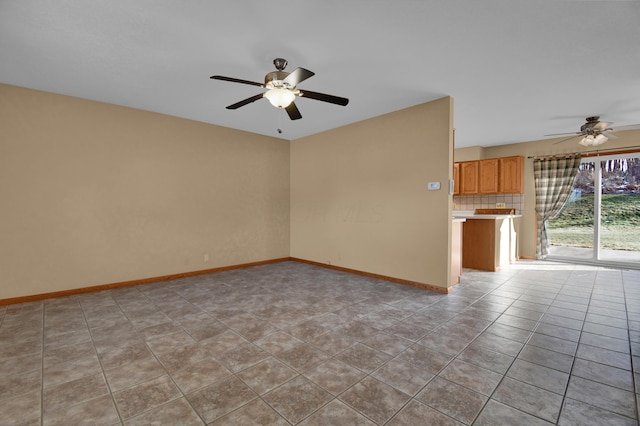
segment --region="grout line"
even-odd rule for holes
[[[483,407],[477,414],[480,415],[499,387],[506,377],[509,370],[513,365],[518,358],[519,355],[526,346],[531,339],[538,328],[542,323],[542,319],[552,306],[553,302],[556,301],[562,290],[567,284],[567,282],[571,275],[571,272],[558,289],[558,290],[550,303],[537,321],[535,327],[531,330],[529,335],[527,339],[524,343],[522,347],[515,356],[513,361],[507,369],[503,375],[501,379],[494,389],[492,393],[487,400]],[[560,416],[561,416],[565,398],[571,376],[571,372],[573,368],[573,364],[575,361],[579,344],[579,340],[576,344],[576,349],[574,352],[571,369],[568,375],[567,383],[564,389],[563,397],[558,414],[558,418],[555,423],[559,422]],[[518,298],[514,300],[510,306],[522,297],[526,293],[522,293]],[[509,407],[517,410],[523,412],[523,411],[515,407],[508,405]],[[586,311],[585,314],[585,319],[582,320],[582,328],[586,320]],[[497,290],[509,281],[508,279],[507,282],[504,283],[499,287],[491,292]],[[522,382],[530,386],[539,387],[528,383]],[[539,418],[541,417],[529,413],[525,413]],[[590,299],[593,292],[593,285],[590,294]],[[554,352],[556,352],[549,349],[541,348]],[[543,366],[542,367],[549,368],[551,367]],[[589,305],[587,303],[587,310]],[[512,380],[520,381],[516,379]],[[505,313],[503,312],[501,316]],[[547,389],[539,388],[545,390]],[[475,420],[473,421],[477,420],[477,416]],[[493,322],[497,321],[497,319]],[[595,276],[594,279],[595,282]]]
[[[82,303],[82,299],[78,298],[78,303],[82,312],[83,317],[89,334],[92,345],[100,366],[105,383],[109,392],[110,397],[121,425],[125,424],[120,411],[120,410],[115,400],[114,393],[109,382],[107,378],[106,372],[99,355],[97,349],[94,339],[93,333],[91,332],[91,328],[87,319],[85,308]],[[117,304],[114,299],[114,303],[120,308]]]
[[[541,320],[549,309],[551,305],[557,296],[557,292],[556,295],[552,300],[545,311],[536,322],[536,324],[533,329],[529,333],[529,335],[518,352],[513,358],[513,360],[505,371],[498,383],[488,397],[487,400],[474,419],[473,418],[472,425],[474,421],[475,422],[485,408],[492,399],[494,395],[506,377],[509,371],[518,358],[520,354],[524,349],[533,336],[536,330],[539,325]],[[532,416],[535,417],[540,418],[539,416],[524,412],[518,408],[505,404],[506,405],[511,408]],[[509,306],[510,308],[517,301],[526,293],[522,293],[519,297],[512,302]],[[491,324],[493,325],[509,308],[506,308],[496,320]],[[501,285],[498,289],[504,285],[510,280],[514,278],[512,277]],[[529,384],[527,385],[534,386]],[[559,419],[559,413],[558,416]]]
[[[147,340],[141,335],[140,330],[136,328],[127,314],[118,301],[115,298],[114,301],[127,319],[129,323],[144,344],[148,351],[163,369],[165,374],[176,388],[181,396],[199,418],[206,424],[206,421],[195,408],[187,398],[186,395],[170,374],[166,367],[149,345]],[[163,310],[159,308],[155,301],[148,296],[143,291],[137,290],[137,292],[169,319],[171,323],[177,323],[182,331],[189,335],[200,347],[200,343],[184,329],[180,323],[173,318],[168,316]],[[195,306],[192,302],[185,298],[177,292],[170,288],[171,292],[191,305]],[[131,418],[134,418],[157,408],[156,406],[145,411],[139,413]],[[155,378],[133,385],[127,389],[131,388],[155,379]],[[165,402],[162,406],[170,403],[180,398],[176,398]],[[120,420],[124,423],[124,418]]]
[[[434,374],[432,378],[427,381],[414,395],[410,397],[409,401],[402,406],[391,418],[390,420],[397,416],[399,412],[407,406],[410,402],[415,400],[417,403],[423,403],[415,399],[415,395],[416,396],[426,389],[427,386],[432,382],[434,378],[439,377],[440,379],[448,381],[458,386],[460,386],[471,391],[479,394],[483,396],[487,396],[460,384],[450,381],[444,377],[440,377],[440,373],[441,373],[454,361],[458,359],[459,355],[463,352],[470,346],[490,327],[504,314],[504,310],[496,319],[492,321],[480,331],[478,332],[476,336],[472,339],[455,355],[439,370]],[[443,322],[430,331],[430,333],[434,331],[438,328],[462,314],[469,308],[473,306],[473,305],[504,285],[514,277],[512,276],[499,285],[499,286],[488,292],[466,307],[461,311],[457,313],[451,318]],[[444,415],[455,420],[456,421],[460,421],[456,419],[434,407],[429,406],[428,404],[424,404]],[[476,416],[472,421],[472,423],[475,421],[486,405],[491,398],[490,395],[487,400]],[[413,345],[411,345],[399,354],[405,351],[409,348],[415,345],[419,344],[417,340]],[[429,348],[428,349],[438,352],[442,353],[442,352]],[[510,302],[509,307],[514,303],[515,302]],[[397,358],[399,355],[398,353],[393,359]],[[506,370],[503,376],[503,379],[506,374]],[[496,390],[499,385],[499,383],[496,387]],[[437,300],[434,305],[438,303]],[[514,361],[515,363],[515,356]]]
[[[636,421],[640,421],[639,405],[640,405],[639,397],[637,391],[638,387],[638,383],[636,383],[636,378],[634,360],[634,356],[632,346],[631,331],[629,315],[627,308],[627,299],[626,294],[625,275],[622,271],[622,294],[624,298],[625,304],[625,309],[627,329],[627,333],[629,346],[629,350],[631,365],[631,376],[633,389],[632,389],[635,399],[634,409],[636,417]]]
[[[596,270],[589,295],[587,306],[581,328],[580,333],[574,354],[572,358],[571,366],[569,370],[569,374],[562,398],[560,409],[558,414],[558,418],[556,421],[556,425],[558,424],[562,415],[565,406],[565,402],[567,398],[567,394],[569,386],[573,377],[573,372],[575,364],[577,357],[577,353],[579,349],[582,336],[590,304],[593,296],[593,292],[597,278],[598,270]],[[563,286],[563,288],[566,284],[566,281]]]

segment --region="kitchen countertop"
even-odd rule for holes
[[[458,210],[453,210],[452,214],[455,220],[456,219],[504,219],[522,217],[522,214],[475,214],[474,211]]]

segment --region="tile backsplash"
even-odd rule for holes
[[[472,211],[478,208],[496,208],[496,203],[504,203],[506,208],[514,208],[517,213],[521,213],[524,206],[524,194],[498,194],[496,195],[486,195],[464,196],[454,196],[453,201],[455,205],[454,210],[465,210]]]

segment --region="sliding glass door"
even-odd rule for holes
[[[554,219],[547,222],[549,240],[551,245],[548,258],[606,265],[640,268],[640,153],[620,155],[583,158],[581,166],[570,198],[560,214]]]

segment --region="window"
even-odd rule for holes
[[[587,263],[640,268],[640,153],[612,156],[586,157],[582,159],[580,168],[568,201],[558,216],[547,222],[547,231],[550,244],[549,259],[569,260]]]

